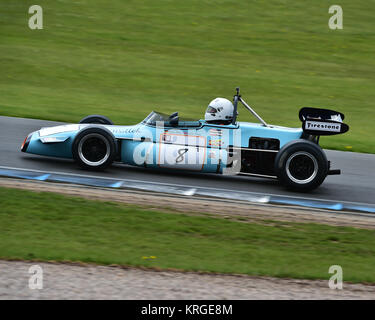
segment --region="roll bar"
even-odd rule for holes
[[[240,97],[239,92],[240,88],[238,86],[236,89],[236,93],[233,98],[233,102],[234,108],[233,115],[232,124],[235,124],[236,123],[237,115],[238,114],[237,109],[238,101]]]
[[[234,111],[232,123],[233,124],[237,123],[236,122],[237,117],[238,101],[240,101],[246,109],[252,113],[265,127],[269,127],[269,125],[252,109],[242,98],[240,94],[240,89],[238,86],[236,89],[236,93],[234,96],[233,101],[234,107]]]

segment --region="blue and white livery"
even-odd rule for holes
[[[203,120],[192,121],[180,119],[177,112],[167,115],[152,111],[141,123],[130,126],[115,125],[107,117],[96,115],[88,116],[81,120],[79,124],[73,124],[44,128],[29,134],[20,149],[24,152],[46,156],[74,159],[82,168],[93,170],[103,170],[114,162],[118,162],[130,165],[167,170],[184,170],[208,173],[249,175],[276,179],[289,188],[299,191],[307,191],[318,187],[328,174],[340,174],[340,170],[330,170],[330,164],[319,144],[319,136],[348,132],[348,126],[342,122],[344,115],[338,112],[324,109],[302,108],[299,115],[303,128],[289,128],[267,124],[242,98],[237,87],[233,100],[233,116],[230,124],[216,124]],[[257,118],[260,123],[237,122],[237,107],[239,102]]]

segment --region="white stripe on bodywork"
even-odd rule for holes
[[[42,137],[55,134],[73,131],[77,131],[79,130],[81,125],[77,124],[68,124],[70,125],[65,125],[52,127],[42,128],[39,131],[39,136]]]
[[[48,143],[55,143],[64,142],[69,138],[67,137],[43,137],[45,138],[40,138],[40,141],[45,144]]]

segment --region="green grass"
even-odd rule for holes
[[[0,188],[0,258],[15,259],[35,259],[60,261],[64,260],[90,262],[101,264],[114,264],[215,272],[299,278],[329,279],[328,269],[332,265],[341,265],[344,272],[344,281],[365,282],[375,282],[375,231],[313,224],[273,222],[273,226],[265,224],[244,223],[217,218],[168,213],[127,205],[86,200],[79,198],[63,196],[51,193],[39,193],[14,189]],[[152,256],[156,258],[144,259]]]
[[[98,113],[107,115],[117,123],[132,124],[141,120],[153,109],[168,112],[178,111],[188,117],[201,118],[209,101],[217,96],[232,97],[235,86],[240,86],[245,98],[268,122],[288,126],[300,126],[297,114],[300,107],[305,106],[334,108],[345,113],[351,129],[347,134],[322,139],[322,145],[327,148],[375,153],[375,107],[375,61],[373,55],[375,49],[374,0],[340,0],[344,13],[344,29],[333,31],[328,28],[328,9],[333,1],[294,1],[276,0],[262,1],[200,0],[178,1],[168,0],[150,1],[121,0],[37,1],[44,8],[44,29],[31,31],[28,27],[28,7],[35,3],[31,1],[4,1],[0,1],[0,114],[5,115],[77,122],[85,115]],[[239,120],[249,121],[251,116],[243,108]]]

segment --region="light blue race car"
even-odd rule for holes
[[[153,111],[141,123],[130,126],[116,126],[108,118],[98,115],[91,115],[84,118],[78,123],[45,128],[29,134],[23,142],[21,151],[39,155],[73,159],[83,168],[93,170],[103,170],[114,162],[120,162],[130,165],[169,170],[183,170],[232,175],[236,174],[277,179],[288,188],[298,191],[307,191],[318,187],[329,174],[340,174],[340,170],[332,170],[324,152],[319,145],[319,136],[346,133],[350,127],[342,122],[345,117],[342,113],[326,109],[302,108],[299,113],[299,117],[302,122],[302,128],[289,128],[267,124],[242,98],[237,87],[232,103],[225,99],[218,98],[207,108],[208,119],[195,121],[180,119],[178,112],[168,115]],[[237,108],[240,103],[258,119],[260,123],[237,122]],[[231,114],[225,116],[225,121],[210,121],[226,110]],[[228,105],[227,109],[220,106],[221,100],[225,100]]]

